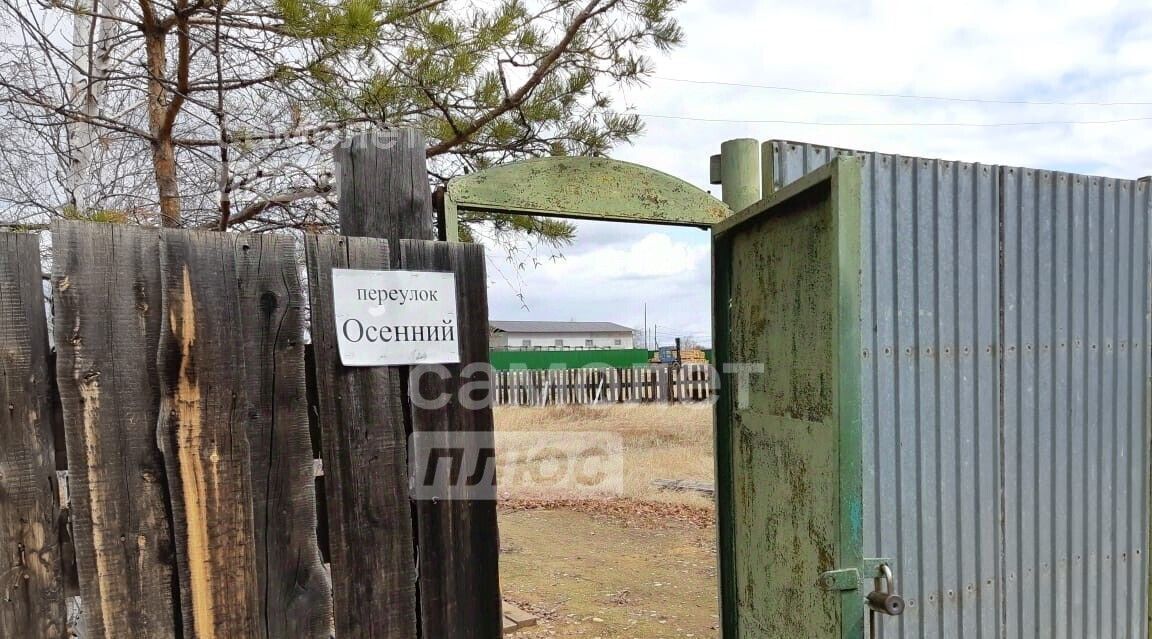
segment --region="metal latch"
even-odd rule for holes
[[[819,587],[823,590],[828,591],[849,591],[859,589],[861,580],[860,571],[854,568],[823,572],[820,576],[818,582]]]
[[[860,569],[853,568],[828,571],[821,574],[818,581],[819,587],[826,591],[850,591],[859,590],[863,579],[862,575],[870,575],[873,580],[873,590],[864,598],[869,610],[870,637],[877,638],[877,614],[892,616],[899,616],[904,612],[905,602],[897,592],[896,580],[892,568],[892,561],[888,559],[864,559]]]
[[[831,591],[850,591],[860,589],[863,581],[869,574],[873,580],[881,576],[881,566],[891,565],[891,560],[882,558],[867,558],[862,560],[862,565],[860,569],[855,568],[841,569],[824,572],[820,576],[817,583],[822,590]]]

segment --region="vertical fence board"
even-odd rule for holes
[[[249,419],[255,553],[264,632],[266,637],[328,638],[332,631],[331,589],[318,546],[313,453],[307,413],[307,395],[304,364],[303,307],[294,243],[291,237],[272,235],[241,235],[235,244],[245,380],[241,384],[254,403]]]
[[[499,588],[496,504],[494,500],[423,500],[416,502],[419,542],[419,598],[423,636],[448,639],[500,637],[502,629],[501,597]],[[431,411],[412,406],[413,431],[462,431],[486,434],[491,441],[493,429],[492,411],[487,402],[481,402],[479,408],[467,409],[461,405],[460,386],[487,378],[488,370],[470,371],[468,364],[488,362],[487,299],[483,249],[476,245],[413,241],[401,241],[401,263],[405,269],[455,272],[456,279],[461,364],[448,366],[452,379],[436,381],[432,375],[423,376],[421,391],[424,397],[438,397],[437,389],[448,393],[452,399],[444,410]],[[424,383],[443,387],[425,389]]]
[[[648,365],[626,368],[595,368],[495,371],[492,379],[494,405],[533,406],[638,402],[661,402],[668,403],[706,401],[712,397],[712,368],[706,364],[687,364],[680,367],[665,365]]]
[[[331,270],[335,268],[389,269],[389,252],[386,240],[313,236],[306,238],[308,275],[312,304],[312,330],[321,423],[337,638],[384,637],[391,639],[414,639],[416,635],[415,571],[411,509],[407,487],[406,438],[399,370],[393,367],[347,368],[340,364],[333,310]]]
[[[344,140],[332,151],[337,168],[336,177],[338,182],[340,215],[339,228],[344,235],[384,238],[394,243],[400,238],[432,239],[436,237],[425,156],[426,142],[422,132],[409,128],[392,128],[385,130],[367,132]]]
[[[161,236],[161,278],[164,308],[158,363],[161,386],[161,420],[158,435],[168,477],[180,579],[180,598],[185,638],[194,639],[264,638],[259,609],[253,529],[252,485],[248,436],[256,409],[247,383],[244,341],[239,321],[243,312],[258,313],[258,309],[240,309],[234,251],[239,235],[165,230]]]
[[[157,232],[133,227],[60,222],[53,227],[54,267],[55,342],[58,351],[57,378],[66,428],[72,527],[87,639],[169,638],[178,636],[178,614],[173,597],[176,581],[172,534],[163,461],[156,440],[159,395],[156,366],[161,310]]]
[[[51,388],[47,331],[44,309],[38,235],[0,233],[0,637],[37,639],[67,637],[59,547],[55,528],[59,511],[49,393]]]

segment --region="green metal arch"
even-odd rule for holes
[[[708,227],[728,217],[733,212],[724,203],[686,181],[642,165],[600,157],[551,157],[526,160],[498,166],[449,180],[445,200],[446,227],[454,232],[456,211],[512,213],[552,217],[579,218]]]

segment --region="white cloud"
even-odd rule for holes
[[[541,268],[541,277],[557,285],[585,282],[591,285],[601,285],[605,280],[667,278],[689,275],[698,270],[706,263],[708,256],[708,247],[675,240],[665,232],[650,232],[637,241],[625,246],[616,244],[578,253],[563,260],[546,262]]]

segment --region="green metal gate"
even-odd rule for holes
[[[714,313],[717,361],[763,367],[763,374],[744,374],[728,369],[716,410],[717,479],[720,525],[722,617],[725,638],[861,639],[864,631],[864,577],[870,582],[879,562],[862,558],[862,502],[859,331],[859,248],[860,172],[857,160],[841,158],[714,227]]]

